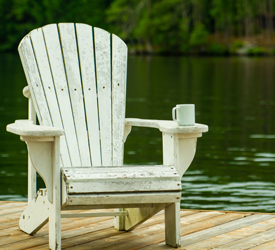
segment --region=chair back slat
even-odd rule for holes
[[[86,112],[86,118],[89,138],[90,152],[92,164],[94,166],[101,166],[101,148],[99,132],[98,113],[97,92],[95,70],[94,50],[93,39],[93,30],[91,26],[84,24],[76,24],[76,32],[78,47],[80,65],[81,73],[82,85],[84,96],[84,100]]]
[[[79,150],[81,162],[81,166],[90,166],[91,164],[90,153],[88,141],[86,122],[85,111],[84,107],[82,85],[81,81],[80,68],[78,57],[78,52],[75,33],[75,27],[73,23],[62,23],[58,25],[61,43],[64,61],[67,79],[68,84],[73,116],[75,127]]]
[[[59,35],[58,28],[56,24],[53,24],[42,27],[43,32],[46,46],[47,50],[49,63],[51,68],[52,76],[55,87],[56,94],[59,106],[60,114],[62,118],[64,131],[65,131],[68,148],[72,166],[81,166],[81,163],[76,134],[72,112],[70,97],[69,93],[68,86],[64,64],[63,57]]]
[[[40,120],[47,126],[53,126],[47,104],[44,95],[42,84],[37,66],[34,52],[32,46],[29,34],[20,44],[19,47],[20,57],[21,57],[26,77],[31,84],[31,88],[30,89],[33,96],[33,99],[35,103],[35,107],[39,107],[37,114],[39,119]]]
[[[47,103],[50,113],[53,126],[62,128],[63,126],[61,117],[59,107],[56,96],[55,89],[52,76],[48,58],[42,30],[40,27],[39,29],[33,30],[30,34],[31,39],[33,48],[36,58],[36,60],[41,79],[43,79],[43,88]],[[61,153],[62,165],[71,166],[70,155],[69,157],[66,139],[63,135],[61,138],[61,145],[65,145],[61,147]]]
[[[111,88],[111,51],[110,34],[104,30],[98,28],[94,28],[95,52],[96,69],[97,85],[98,96],[99,116],[100,132],[101,146],[102,166],[112,166],[112,123]]]
[[[127,47],[123,41],[115,35],[111,37],[109,33],[101,29],[84,24],[62,23],[58,25],[51,24],[35,30],[23,38],[18,48],[36,112],[41,125],[60,127],[64,128],[65,136],[61,138],[61,165],[66,167],[95,166],[117,166],[123,164],[123,142],[126,92]]]
[[[31,101],[35,110],[35,114],[38,118],[40,120],[42,119],[41,116],[40,112],[38,108],[38,105],[36,101],[34,92],[32,86],[30,86],[33,80],[35,81],[35,79],[32,79],[33,77],[34,76],[30,77],[29,67],[28,64],[30,64],[32,60],[30,60],[26,59],[30,56],[25,56],[26,53],[28,53],[28,44],[30,44],[31,46],[30,39],[29,35],[28,33],[21,41],[18,47],[19,54],[20,58],[22,64],[26,79],[29,85],[29,90],[31,94]]]
[[[127,71],[126,73],[127,63],[127,47],[125,43],[121,39],[114,35],[112,35],[112,123],[113,127],[112,130],[114,131],[113,136],[113,166],[119,166],[123,165],[123,157],[124,141],[123,143],[124,127],[125,109],[126,103],[125,101],[126,97],[126,79]]]

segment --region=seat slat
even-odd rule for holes
[[[76,40],[75,31],[75,27],[73,23],[60,23],[58,25],[63,54],[64,61],[67,79],[68,83],[74,121],[78,143],[78,146],[82,165],[90,165],[91,163],[89,146],[88,145],[88,140],[86,122],[85,114],[84,103],[80,73],[78,56]]]
[[[95,193],[126,192],[163,191],[181,191],[181,186],[180,177],[172,166],[153,167],[146,169],[146,167],[135,167],[125,166],[123,167],[114,167],[92,168],[83,168],[79,169],[73,168],[77,171],[75,172],[66,168],[62,168],[63,178],[67,185],[67,193]]]
[[[33,48],[35,53],[37,63],[43,84],[43,87],[47,102],[50,111],[52,122],[54,127],[63,128],[61,117],[56,97],[55,89],[50,68],[46,49],[43,35],[41,28],[34,30],[30,33]],[[68,153],[68,149],[66,139],[63,135],[60,139],[63,146],[61,148],[61,155],[62,161],[60,162],[66,166],[70,166],[71,164],[70,157]]]
[[[67,183],[67,194],[87,193],[91,194],[100,193],[116,193],[139,192],[152,192],[175,191],[181,191],[181,184],[179,180],[172,180],[168,178],[166,180],[162,180],[162,178],[150,178],[142,180],[143,179],[104,179],[106,180],[100,179],[92,179],[86,182],[79,180],[79,182]]]
[[[78,47],[80,66],[82,80],[82,84],[84,95],[86,114],[87,123],[89,139],[90,150],[91,160],[93,166],[102,166],[101,159],[100,141],[99,132],[98,111],[97,94],[95,72],[94,54],[93,37],[93,30],[91,26],[84,24],[80,24],[76,23],[76,31]]]
[[[166,165],[150,165],[146,166],[140,165],[133,165],[135,166],[130,165],[125,165],[127,166],[115,166],[95,167],[92,168],[88,167],[80,167],[66,168],[62,168],[62,172],[66,175],[79,174],[87,174],[108,173],[132,173],[153,172],[151,173],[160,172],[170,172],[174,174],[177,174],[175,167]]]
[[[68,87],[66,77],[63,59],[59,37],[57,25],[56,24],[53,24],[42,27],[50,65],[58,101],[60,112],[62,117],[63,125],[67,141],[70,156],[71,160],[72,166],[81,166],[81,162],[80,157],[76,135],[75,128],[73,121],[72,111]]]
[[[99,173],[88,175],[90,174],[80,174],[66,175],[66,179],[68,183],[79,182],[92,182],[99,179],[102,181],[105,180],[110,180],[110,181],[118,179],[151,179],[155,178],[172,179],[176,179],[174,173],[166,172],[160,172],[154,173],[150,171],[146,172],[134,173]]]
[[[114,35],[112,35],[112,119],[113,129],[112,127],[113,133],[113,165],[118,166],[123,164],[123,160],[124,144],[123,140],[124,130],[124,125],[126,100],[126,77],[127,71],[126,73],[127,65],[127,47],[125,43],[121,39]]]
[[[105,172],[101,173],[80,173],[74,174],[76,173],[68,174],[66,173],[65,175],[67,182],[92,181],[99,179],[104,179],[106,180],[111,179],[109,180],[116,179],[150,179],[154,178],[173,179],[178,179],[179,177],[177,173],[166,171],[156,171],[158,172],[153,171],[149,171],[143,170],[145,171],[128,172],[124,172],[112,173],[114,172],[108,173]]]
[[[94,205],[101,204],[99,205],[108,204],[116,204],[121,205],[126,204],[124,205],[130,204],[163,203],[167,203],[180,202],[181,192],[153,192],[149,193],[140,193],[118,194],[113,194],[85,195],[67,195],[67,203],[63,206],[70,205],[86,205],[90,204]]]
[[[110,41],[110,34],[104,30],[98,28],[94,28],[95,53],[96,63],[96,74],[97,80],[99,112],[100,130],[101,147],[102,165],[107,166],[112,165],[112,147],[113,149],[112,140],[112,128],[111,93],[111,57],[110,50],[111,46]]]

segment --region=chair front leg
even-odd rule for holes
[[[55,250],[61,250],[61,182],[60,159],[60,137],[55,137],[55,141],[53,142],[52,159],[52,166],[53,172],[52,170],[53,178],[52,187],[53,197],[53,201],[51,205],[50,203],[49,224],[49,245],[50,249]]]
[[[33,166],[40,175],[44,181],[47,189],[47,196],[49,203],[49,245],[50,249],[55,250],[61,250],[61,184],[60,161],[60,136],[42,138],[38,137],[22,137],[21,135],[21,140],[26,141],[28,148],[29,153],[31,160]]]
[[[166,207],[165,210],[165,241],[167,245],[171,246],[176,248],[181,246],[181,236],[180,217],[180,204],[179,202],[177,203],[173,203]]]
[[[183,134],[175,134],[163,133],[163,161],[164,165],[172,165],[176,168],[179,175],[182,176],[190,165],[195,155],[197,138],[201,136],[201,133]],[[181,244],[180,219],[180,202],[176,203],[173,203],[165,208],[165,232],[166,244],[175,247],[179,247]]]

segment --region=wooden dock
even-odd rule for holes
[[[229,249],[270,250],[275,250],[275,214],[269,214],[246,212],[203,211],[199,210],[181,210],[181,217],[182,247],[177,249],[193,250],[220,249]],[[113,218],[107,217],[79,218],[66,218],[62,219],[62,249],[68,249],[81,250],[88,249],[107,250],[112,249],[127,250],[142,249],[146,250],[165,249],[174,249],[164,244],[164,213],[160,212],[151,219],[131,232],[122,232],[116,231],[113,227]],[[33,236],[28,235],[19,230],[18,225],[19,218],[23,210],[27,204],[23,202],[14,202],[0,201],[0,249],[48,249],[48,227],[46,226]]]

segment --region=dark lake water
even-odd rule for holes
[[[196,122],[209,125],[209,132],[204,134],[198,141],[197,153],[193,162],[183,177],[182,182],[182,208],[248,211],[274,212],[275,202],[274,196],[275,192],[275,92],[275,59],[270,57],[262,58],[231,57],[226,58],[154,57],[130,57],[128,69],[127,106],[126,117],[160,119],[171,120],[171,110],[176,104],[187,103],[194,103],[196,107]],[[22,89],[26,84],[24,75],[18,55],[2,55],[0,59],[1,89],[0,94],[0,110],[1,114],[0,125],[0,200],[27,201],[27,152],[25,144],[19,140],[19,137],[5,132],[5,126],[17,119],[27,118],[27,101],[22,94]],[[161,134],[157,129],[133,128],[125,144],[125,164],[160,164],[162,160],[162,153]]]

